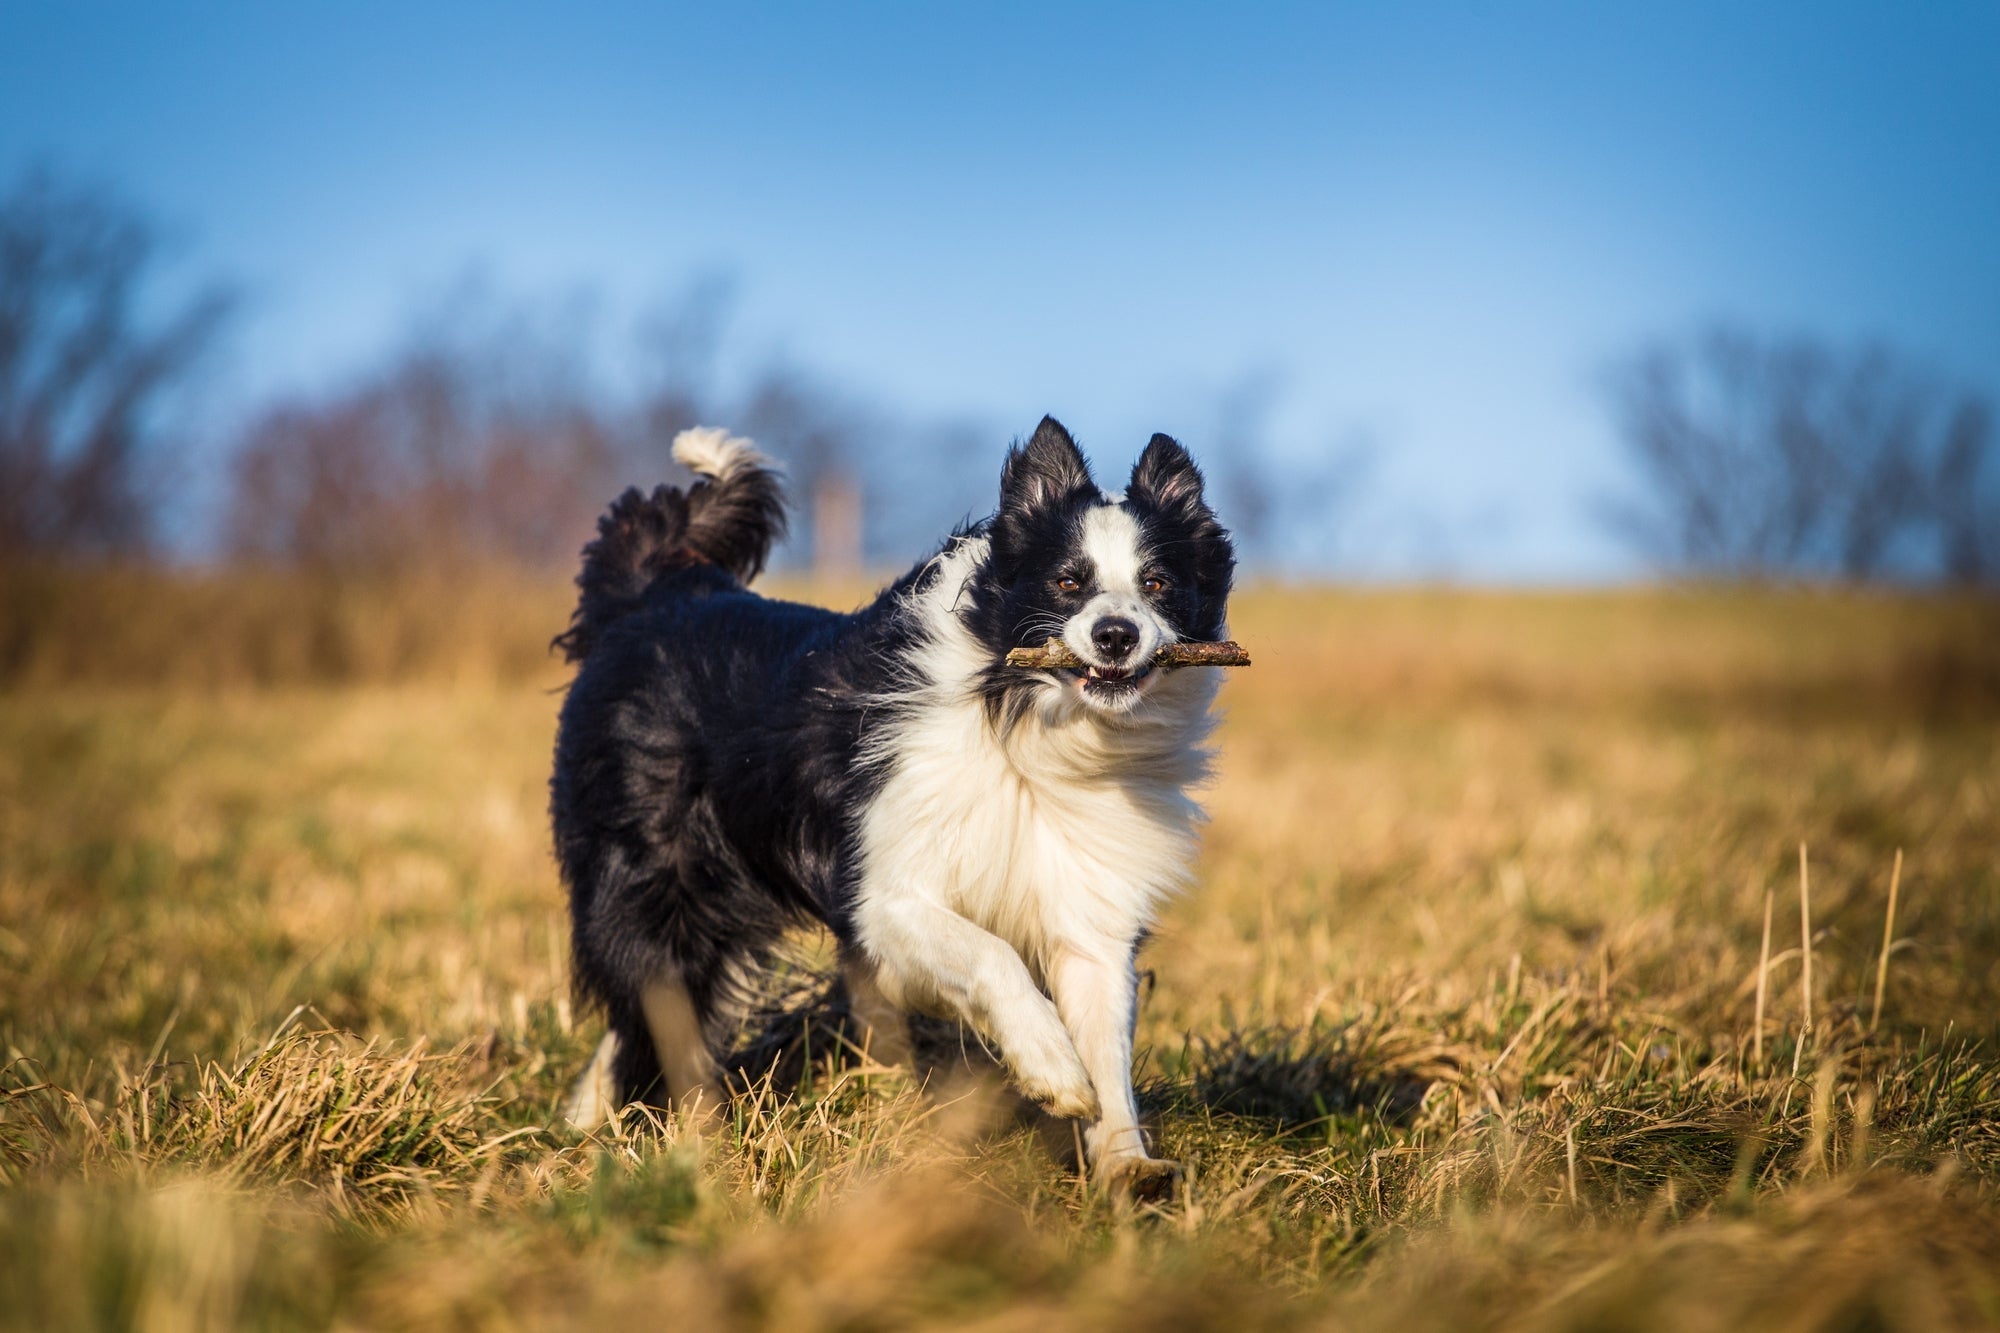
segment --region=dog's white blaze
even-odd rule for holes
[[[1089,510],[1084,519],[1081,548],[1093,566],[1096,594],[1064,625],[1062,640],[1083,660],[1104,664],[1091,639],[1095,626],[1108,617],[1128,619],[1139,629],[1139,640],[1131,660],[1143,662],[1170,638],[1170,630],[1144,598],[1139,584],[1143,566],[1143,535],[1131,513],[1107,495],[1107,503]]]
[[[1119,505],[1107,503],[1090,509],[1085,515],[1082,538],[1083,552],[1093,565],[1098,586],[1107,593],[1131,595],[1139,591],[1142,537],[1138,524],[1129,512]]]
[[[885,767],[884,787],[868,805],[859,834],[861,882],[854,911],[861,941],[878,966],[883,989],[898,1003],[975,1012],[997,1034],[1024,1081],[1067,1085],[1087,1067],[1104,1107],[1091,1141],[1110,1153],[1142,1153],[1129,1087],[1129,1013],[1101,1012],[1089,1029],[1126,1036],[1071,1043],[1043,990],[1061,969],[1129,972],[1131,947],[1163,899],[1189,879],[1202,812],[1190,793],[1207,776],[1215,672],[1176,672],[1155,683],[1141,708],[1114,714],[1082,703],[1075,690],[1050,681],[1025,717],[1004,731],[992,721],[976,686],[991,657],[958,619],[964,585],[986,553],[986,539],[972,537],[944,555],[938,577],[914,602],[929,639],[914,655],[911,705],[883,735],[873,759]],[[1136,526],[1121,512],[1097,530],[1123,539],[1130,577],[1136,575]],[[1069,1004],[1105,1008],[1109,1001],[1072,999]]]

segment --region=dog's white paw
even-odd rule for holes
[[[1100,1104],[1087,1072],[1052,1004],[1044,1000],[1033,1021],[1012,1024],[1003,1040],[1003,1053],[1021,1092],[1056,1117],[1093,1120],[1100,1116]]]
[[[612,1069],[618,1050],[618,1037],[607,1031],[586,1068],[575,1083],[562,1109],[563,1118],[576,1129],[587,1132],[594,1130],[615,1116],[619,1109]]]
[[[1073,1074],[1066,1074],[1054,1079],[1028,1076],[1017,1071],[1017,1082],[1022,1093],[1052,1115],[1060,1118],[1086,1120],[1095,1119],[1100,1113],[1099,1101],[1079,1063]]]

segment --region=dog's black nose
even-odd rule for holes
[[[1129,656],[1139,641],[1138,627],[1129,620],[1121,618],[1107,618],[1096,623],[1091,636],[1095,647],[1111,662],[1116,663]]]

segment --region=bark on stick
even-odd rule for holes
[[[1246,650],[1234,641],[1215,642],[1182,642],[1165,645],[1154,654],[1150,664],[1156,668],[1174,668],[1194,666],[1248,666],[1251,660]],[[1074,655],[1060,639],[1051,638],[1040,648],[1016,648],[1007,652],[1006,661],[1009,666],[1028,669],[1080,669],[1089,665]]]

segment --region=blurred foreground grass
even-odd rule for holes
[[[567,605],[561,586],[372,587],[133,576],[17,578],[0,597],[0,1221],[0,1324],[18,1327],[580,1327],[642,1322],[688,1328],[1928,1328],[2000,1324],[2000,639],[1993,604],[1848,593],[1678,591],[1560,594],[1258,590],[1232,620],[1259,663],[1231,679],[1201,887],[1171,911],[1148,950],[1142,1079],[1162,1150],[1188,1164],[1185,1196],[1165,1211],[1121,1218],[1082,1191],[1054,1136],[979,1095],[923,1089],[852,1059],[804,969],[777,993],[729,1132],[705,1143],[637,1121],[588,1142],[549,1123],[597,1028],[567,1003],[561,897],[546,849],[544,784],[560,675],[540,652]],[[1813,1026],[1803,1032],[1797,846],[1811,863]],[[1906,853],[1882,1020],[1870,1025],[1891,863]],[[1761,1062],[1752,1032],[1766,891],[1776,898]]]

